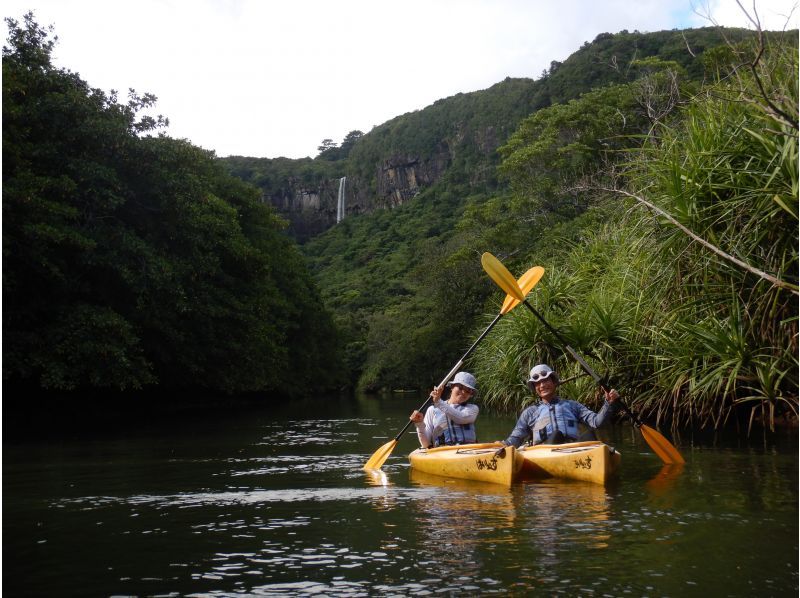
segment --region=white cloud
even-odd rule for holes
[[[283,3],[249,0],[5,0],[3,14],[18,19],[32,7],[41,25],[53,24],[60,39],[53,58],[56,64],[77,72],[93,86],[106,89],[147,91],[159,96],[158,112],[170,118],[169,135],[185,138],[222,156],[232,154],[272,157],[313,155],[324,137],[340,142],[351,129],[367,130],[405,112],[421,109],[438,99],[491,86],[507,76],[536,78],[555,60],[561,61],[600,33],[627,30],[649,31],[710,25],[696,13],[711,14],[720,25],[748,26],[734,0],[638,0],[561,0],[555,3],[520,0],[407,0],[401,4],[367,0],[295,0]],[[758,0],[763,27],[783,29],[794,1]]]
[[[758,21],[764,30],[781,30],[796,29],[798,25],[798,13],[800,9],[797,2],[789,0],[741,0],[737,2],[733,0],[695,0],[694,5],[698,13],[713,23],[725,26],[754,29],[754,21]]]

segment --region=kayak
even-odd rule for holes
[[[516,450],[513,446],[507,446],[503,458],[495,454],[502,444],[496,443],[458,445],[414,450],[409,456],[412,470],[450,478],[487,482],[509,486],[515,481],[523,479],[562,478],[604,484],[618,472],[622,456],[615,448],[598,441],[589,441],[552,445],[526,446]]]
[[[521,463],[517,467],[520,478],[545,478],[552,477],[578,480],[604,484],[617,473],[620,465],[621,455],[615,448],[598,441],[568,443],[557,445],[543,445],[529,446],[518,449],[515,458]]]
[[[420,472],[459,479],[472,480],[510,486],[515,479],[523,462],[516,459],[514,447],[506,447],[505,455],[501,457],[494,453],[503,445],[499,443],[480,443],[438,447],[427,449],[419,448],[409,454],[409,460],[413,469]]]

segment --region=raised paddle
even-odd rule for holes
[[[556,337],[587,374],[591,376],[600,387],[606,390],[600,377],[588,364],[567,342],[556,329],[549,324],[538,311],[533,308],[522,293],[513,277],[506,267],[494,256],[487,252],[482,255],[481,262],[484,269],[494,282],[510,296],[515,298],[524,304]],[[624,401],[618,399],[621,407],[628,415],[635,425],[641,432],[645,440],[651,448],[662,461],[667,464],[685,463],[684,459],[676,448],[658,431],[642,423],[638,416],[632,413]]]
[[[516,291],[516,295],[506,297],[500,312],[450,371],[439,386],[445,385],[460,369],[467,358],[499,320],[502,316],[510,311],[520,303],[519,294],[523,299],[528,294],[543,276],[545,270],[541,267],[537,266],[530,269],[517,281],[512,278]],[[394,438],[377,449],[362,468],[365,470],[380,469],[391,454],[401,437],[413,422],[409,420],[403,428]],[[431,400],[431,395],[426,400],[418,410],[422,412]]]

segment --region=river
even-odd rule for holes
[[[750,441],[692,437],[676,441],[687,462],[682,468],[665,468],[630,424],[616,425],[603,434],[622,454],[621,476],[608,486],[551,481],[519,483],[507,488],[414,475],[405,456],[417,445],[413,430],[405,434],[378,476],[360,469],[369,456],[402,428],[410,411],[422,402],[418,396],[398,395],[391,397],[330,397],[298,402],[280,410],[206,411],[180,417],[140,419],[133,423],[70,434],[69,421],[54,440],[3,442],[3,590],[10,596],[402,596],[418,595],[711,596],[796,596],[798,592],[798,449],[796,429],[765,440],[759,431]],[[483,413],[477,427],[481,442],[506,436],[515,419]]]

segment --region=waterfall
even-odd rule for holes
[[[337,217],[336,222],[339,223],[345,216],[345,189],[346,177],[341,177],[339,180],[338,201],[337,208]]]

